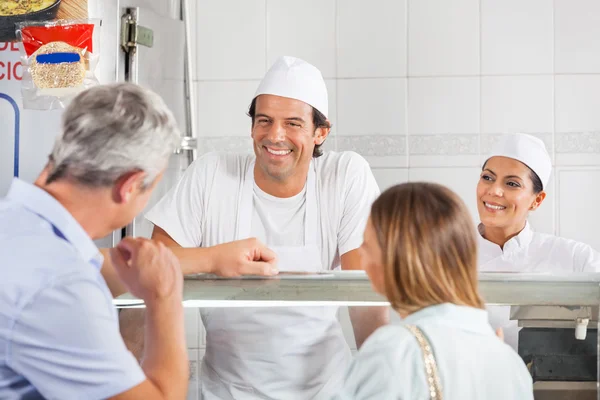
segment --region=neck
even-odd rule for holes
[[[283,179],[276,179],[271,177],[260,168],[257,162],[254,167],[254,179],[259,188],[270,195],[281,198],[288,198],[299,194],[303,189],[307,180],[309,164],[305,166],[299,167],[295,173]]]
[[[396,308],[395,310],[399,315],[402,318],[400,319],[404,319],[406,318],[412,314],[417,312],[429,306],[425,306],[416,309],[412,309]]]
[[[503,249],[504,245],[512,238],[518,235],[526,226],[526,221],[515,226],[507,227],[488,227],[484,226],[484,230],[482,236],[487,240],[498,245]]]
[[[45,191],[59,202],[74,218],[92,239],[97,239],[103,237],[112,230],[109,225],[111,210],[106,205],[111,203],[107,201],[110,197],[110,191],[98,189],[87,189],[66,181],[66,180],[45,184],[46,180],[45,173],[42,173],[33,184]]]

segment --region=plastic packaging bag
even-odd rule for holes
[[[72,99],[80,92],[99,83],[94,73],[99,59],[100,20],[93,19],[83,20],[66,20],[18,23],[16,32],[19,43],[23,68],[22,88],[23,108],[45,110],[65,108]]]

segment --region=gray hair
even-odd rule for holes
[[[78,183],[91,187],[105,187],[112,186],[118,178],[126,173],[134,171],[142,171],[146,173],[144,187],[149,186],[167,165],[168,159],[180,140],[180,134],[175,118],[162,99],[156,94],[135,84],[127,83],[119,83],[107,85],[98,85],[84,91],[75,97],[64,113],[62,124],[62,134],[57,138],[50,156],[50,167],[47,184],[67,176]]]

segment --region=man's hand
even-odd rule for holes
[[[175,256],[164,244],[143,238],[125,238],[114,248],[110,250],[111,260],[120,279],[131,294],[148,302],[176,296],[176,298],[182,296],[183,278],[179,262]]]
[[[212,267],[211,272],[217,275],[225,277],[235,277],[243,275],[255,275],[268,276],[278,274],[276,254],[254,238],[247,239],[226,243],[215,246],[209,248],[211,252],[211,261]]]

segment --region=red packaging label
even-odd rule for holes
[[[75,47],[81,48],[93,53],[93,34],[94,24],[74,24],[61,26],[60,25],[47,27],[43,26],[30,26],[22,28],[21,32],[23,45],[27,55],[30,56],[43,45],[53,42],[61,41]]]

